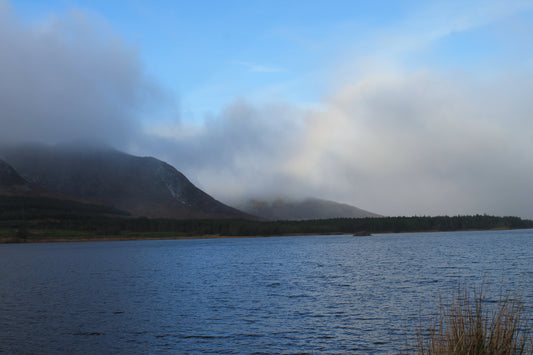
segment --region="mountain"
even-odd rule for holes
[[[111,207],[98,205],[83,203],[74,199],[51,191],[26,181],[11,165],[0,159],[0,220],[13,220],[29,218],[64,218],[68,216],[124,216],[129,214]]]
[[[160,218],[253,218],[248,215],[231,207],[224,205],[196,187],[181,173],[170,165],[155,158],[134,156],[109,148],[75,145],[45,146],[41,145],[0,146],[0,158],[9,163],[28,182],[39,187],[86,202],[109,206],[129,212],[133,215]]]
[[[13,167],[3,160],[0,160],[0,195],[7,196],[18,196],[41,197],[50,197],[54,198],[59,196],[50,191],[29,182],[19,175],[19,174]]]
[[[314,198],[309,198],[301,201],[294,201],[279,199],[269,202],[264,200],[252,199],[246,202],[241,208],[243,211],[267,220],[303,220],[318,219],[341,218],[352,218],[379,217],[380,215],[360,209],[350,205]]]

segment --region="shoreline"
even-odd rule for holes
[[[44,243],[82,242],[113,241],[139,241],[162,240],[201,240],[206,239],[259,238],[286,237],[332,235],[349,235],[356,238],[361,237],[369,237],[374,235],[387,234],[425,233],[448,232],[462,232],[485,231],[514,230],[511,228],[503,227],[488,229],[468,229],[448,231],[432,230],[427,230],[403,232],[380,232],[360,234],[358,233],[344,233],[340,232],[326,233],[296,233],[272,235],[247,235],[243,236],[221,235],[212,235],[174,236],[161,237],[156,236],[152,238],[144,236],[109,236],[77,237],[67,238],[63,237],[55,238],[29,238],[25,239],[21,238],[0,238],[0,244],[21,244]]]
[[[6,238],[0,239],[0,244],[20,244],[41,243],[76,242],[116,241],[136,241],[143,240],[147,241],[152,240],[191,240],[214,239],[251,238],[261,238],[282,237],[305,236],[332,235],[350,235],[350,233],[293,233],[295,234],[272,235],[250,235],[242,236],[220,235],[208,235],[186,236],[154,237],[153,238],[140,236],[122,237],[116,236],[102,237],[94,236],[96,237],[66,238],[41,238],[37,239],[29,238],[28,239]]]

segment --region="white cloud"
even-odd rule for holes
[[[532,105],[511,93],[496,81],[489,89],[463,78],[444,78],[426,72],[386,78],[369,78],[341,89],[329,102],[328,109],[314,117],[308,127],[306,144],[300,148],[300,153],[293,157],[294,175],[311,176],[314,185],[312,190],[325,193],[334,198],[351,197],[351,202],[358,202],[362,207],[386,214],[461,213],[525,214],[527,205],[532,212],[533,205],[523,194],[533,192],[529,183],[524,183],[523,176],[533,176],[533,157],[526,158],[527,152],[533,150],[533,141],[529,140],[531,124],[527,117]],[[514,84],[527,92],[532,88],[527,77]],[[513,119],[506,116],[511,112],[516,113]],[[512,104],[513,110],[501,109]]]

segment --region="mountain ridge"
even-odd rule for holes
[[[273,220],[307,220],[314,219],[379,217],[380,215],[346,204],[315,198],[309,198],[299,201],[280,198],[272,201],[253,199],[241,204],[238,209],[225,205],[192,184],[185,175],[169,164],[153,157],[132,155],[107,146],[68,143],[52,146],[33,143],[34,144],[0,145],[0,194],[27,196],[38,196],[72,200],[84,203],[103,205],[127,212],[133,216],[142,216],[152,218],[191,219],[203,219],[234,218]]]
[[[220,202],[196,187],[180,172],[169,164],[152,157],[138,157],[106,147],[94,147],[70,145],[49,146],[34,144],[30,145],[6,146],[0,147],[0,157],[19,172],[20,176],[32,184],[61,195],[65,195],[83,201],[105,205],[127,211],[134,215],[156,218],[175,218],[179,219],[198,218],[245,218],[250,219],[254,217]]]
[[[259,199],[251,199],[247,201],[239,206],[242,210],[246,212],[267,220],[307,220],[318,219],[341,218],[354,218],[381,217],[381,215],[361,209],[351,205],[317,198],[308,198],[300,200],[293,200],[281,198],[270,201]]]

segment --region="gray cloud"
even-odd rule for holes
[[[234,202],[249,195],[260,196],[265,194],[294,192],[290,175],[285,173],[283,165],[289,154],[297,149],[303,142],[305,127],[302,120],[304,112],[285,104],[274,104],[261,107],[255,107],[245,101],[241,100],[228,105],[220,114],[209,117],[200,125],[189,126],[180,123],[173,127],[164,127],[158,132],[150,134],[135,148],[137,153],[148,152],[174,164],[201,187],[227,201]]]
[[[107,27],[104,22],[80,12],[73,11],[61,18],[51,18],[37,25],[24,25],[11,11],[7,3],[3,1],[0,7],[0,81],[0,137],[3,141],[18,140],[39,141],[52,143],[67,140],[96,140],[121,146],[139,130],[138,113],[151,101],[161,97],[161,91],[146,79],[135,48],[127,45]]]

